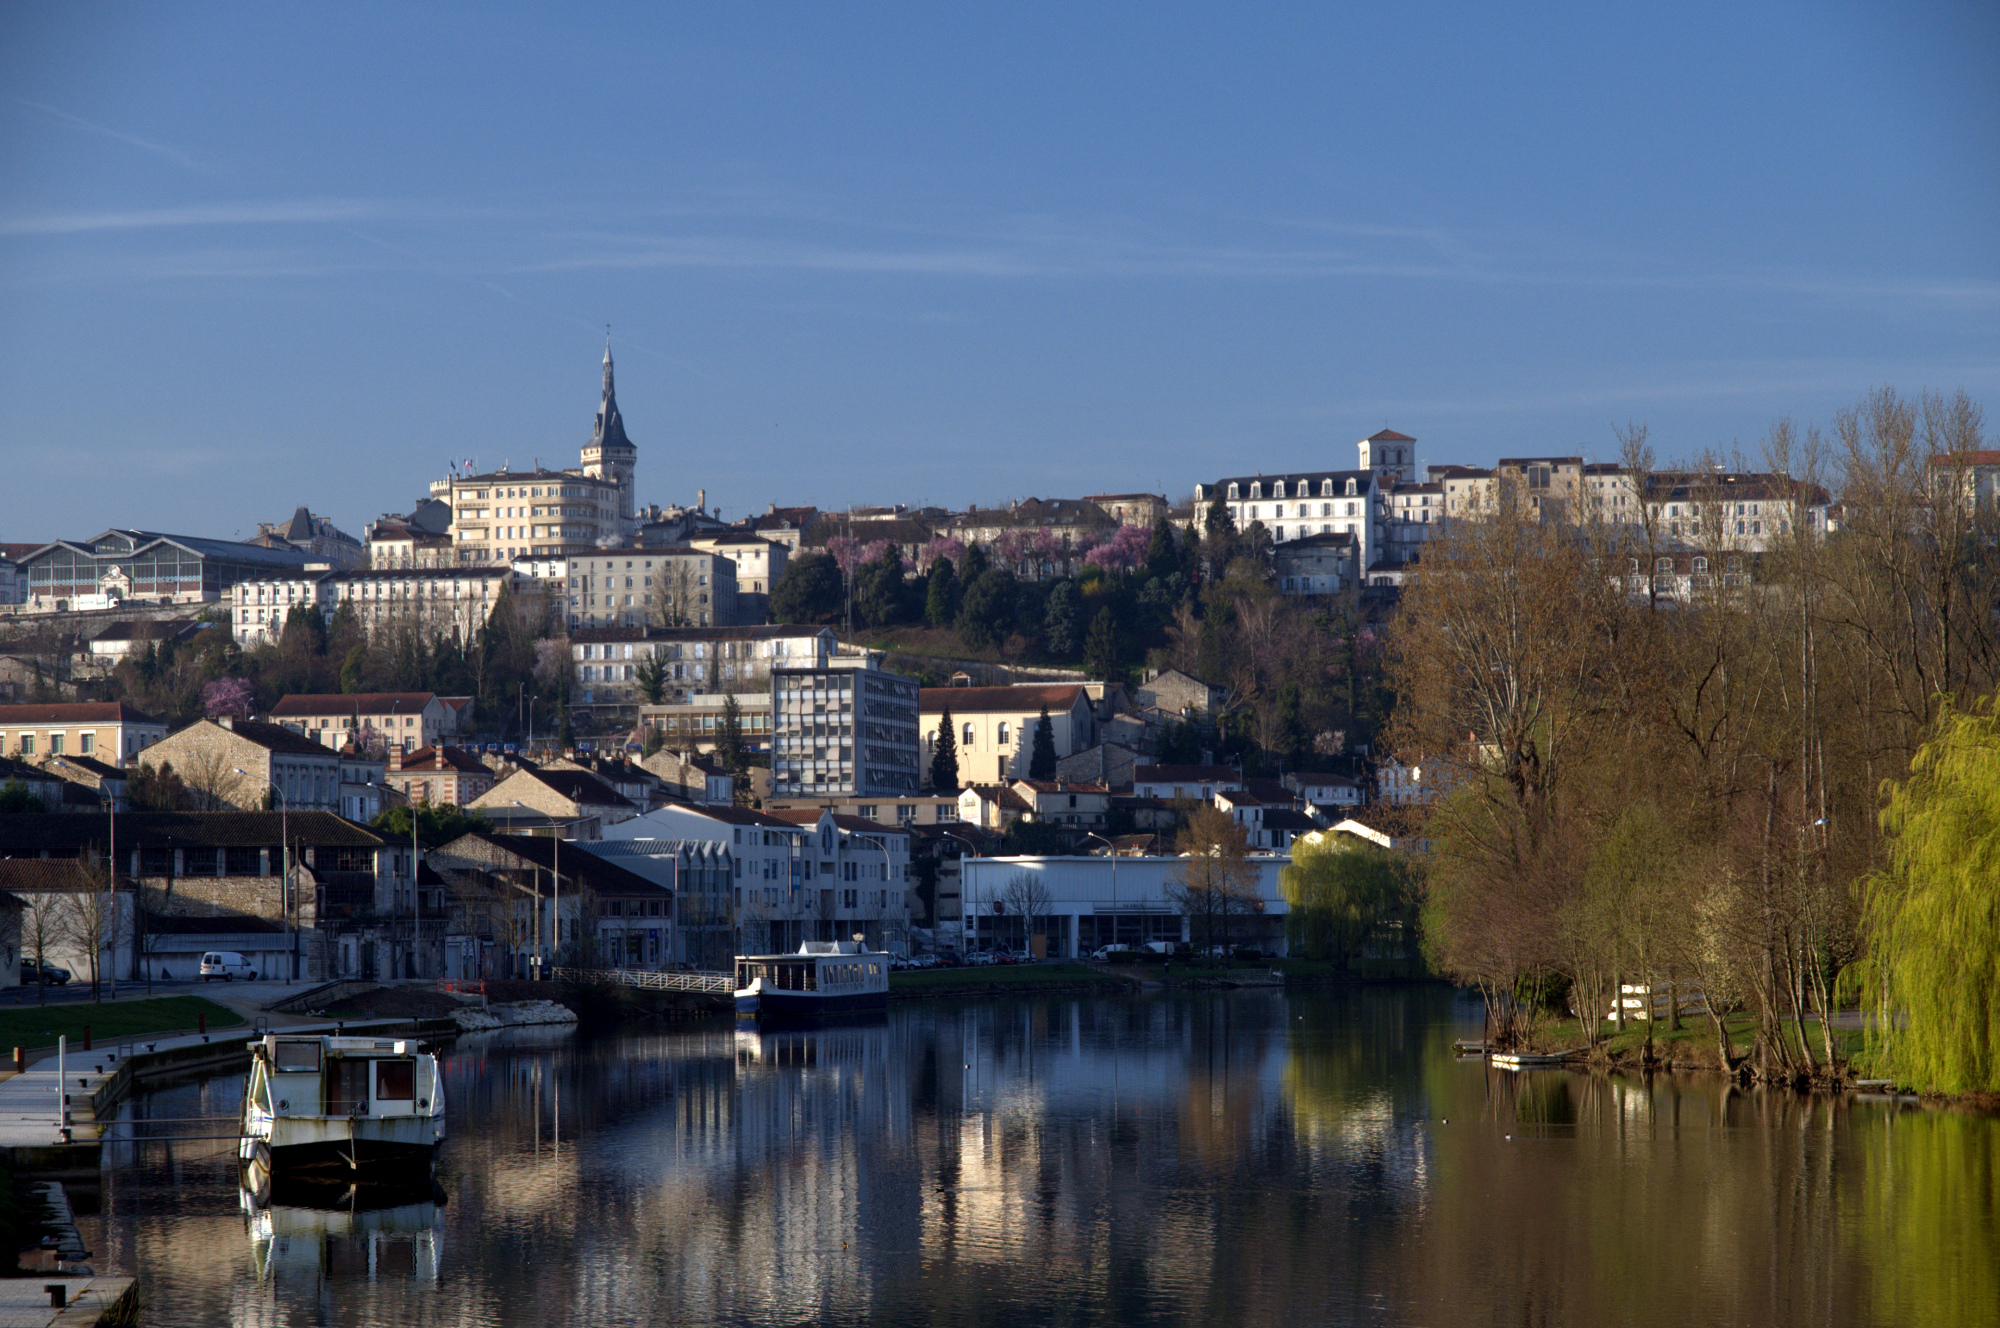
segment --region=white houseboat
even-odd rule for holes
[[[274,1033],[249,1044],[252,1058],[244,1099],[239,1157],[272,1173],[310,1167],[329,1167],[349,1172],[398,1166],[427,1166],[445,1134],[445,1101],[435,1056],[414,1041],[347,1036],[288,1036]]]
[[[886,1008],[890,956],[885,952],[869,952],[858,942],[805,942],[796,954],[737,956],[736,1010],[739,1015],[759,1017],[820,1015]]]

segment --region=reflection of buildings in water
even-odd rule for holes
[[[250,1241],[252,1270],[258,1285],[268,1285],[290,1297],[302,1293],[315,1296],[329,1282],[370,1282],[390,1280],[437,1285],[443,1217],[440,1194],[397,1191],[381,1194],[341,1186],[283,1187],[263,1198],[246,1185],[239,1193]]]

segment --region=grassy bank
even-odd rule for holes
[[[891,994],[918,994],[970,988],[1031,990],[1040,987],[1069,987],[1090,986],[1123,987],[1126,983],[1078,963],[1061,962],[1019,965],[922,970],[892,973],[889,978]]]
[[[100,1045],[120,1038],[194,1028],[198,1017],[205,1015],[210,1028],[242,1026],[244,1018],[235,1011],[198,996],[182,995],[111,1003],[67,1003],[59,1005],[11,1008],[0,1012],[0,1049],[15,1047],[45,1047],[55,1045],[59,1037],[68,1036],[73,1047],[80,1047],[85,1026],[89,1025],[95,1042]]]
[[[1652,1031],[1653,1055],[1658,1060],[1677,1067],[1719,1069],[1718,1045],[1713,1023],[1705,1016],[1683,1016],[1681,1029],[1670,1029],[1663,1019]],[[1634,1020],[1621,1032],[1609,1020],[1600,1027],[1600,1046],[1609,1059],[1636,1061],[1645,1055],[1648,1028],[1644,1022]],[[1572,1019],[1541,1025],[1534,1038],[1535,1050],[1552,1050],[1579,1047],[1585,1043],[1581,1022]],[[1739,1012],[1724,1016],[1733,1054],[1738,1060],[1750,1051],[1763,1027],[1760,1020],[1752,1014]],[[1835,1054],[1842,1061],[1852,1060],[1862,1052],[1864,1035],[1860,1030],[1836,1029],[1832,1031]],[[1805,1035],[1815,1060],[1823,1056],[1820,1026],[1815,1021],[1805,1024]],[[1799,1025],[1787,1019],[1780,1024],[1783,1037],[1795,1049],[1799,1044]]]

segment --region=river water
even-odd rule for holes
[[[533,1029],[464,1039],[446,1059],[452,1134],[430,1189],[397,1194],[274,1193],[265,1208],[245,1204],[228,1140],[139,1143],[112,1149],[99,1216],[84,1225],[100,1261],[139,1273],[150,1323],[177,1325],[907,1324],[1974,1325],[2000,1322],[2000,1119],[1889,1103],[1729,1091],[1716,1082],[1499,1071],[1452,1055],[1452,1038],[1477,1034],[1478,1007],[1434,986],[1290,995],[1271,993],[900,1006],[875,1025],[758,1036],[722,1022],[595,1039]],[[148,1092],[127,1104],[128,1115],[183,1121],[235,1113],[241,1078],[229,1075]],[[188,1123],[139,1127],[144,1135],[221,1131]]]

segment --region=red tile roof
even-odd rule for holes
[[[78,702],[74,703],[31,703],[0,705],[0,725],[16,726],[25,724],[110,723],[163,724],[160,720],[139,711],[124,702]]]
[[[1373,442],[1413,442],[1417,440],[1412,437],[1391,429],[1385,428],[1369,437],[1366,441]]]
[[[1088,697],[1084,687],[1078,684],[1027,684],[1008,686],[920,688],[920,712],[927,714],[938,714],[948,708],[955,714],[1036,711],[1045,706],[1054,714],[1073,708],[1080,696]]]

